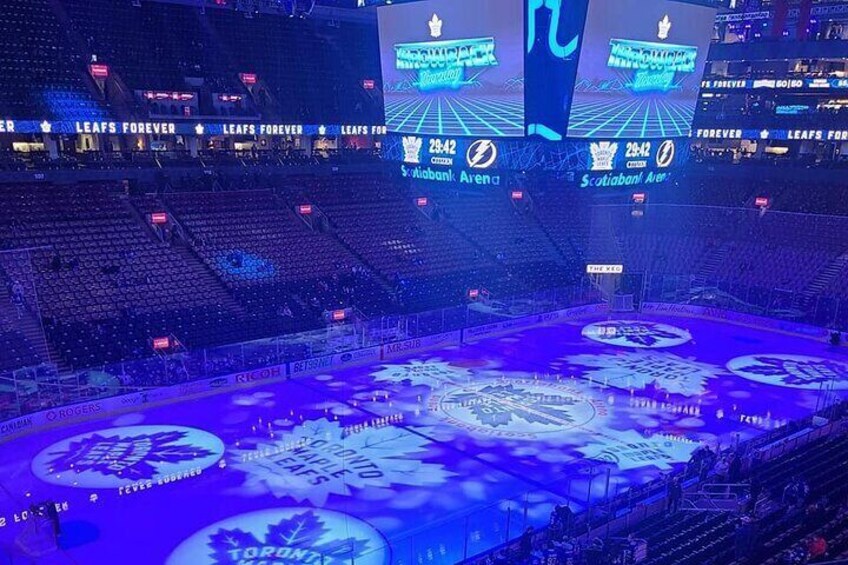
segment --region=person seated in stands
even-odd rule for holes
[[[825,495],[823,495],[811,504],[807,506],[806,511],[805,522],[815,527],[819,527],[827,521],[829,508],[829,498]]]
[[[23,285],[17,280],[13,280],[11,287],[11,295],[12,303],[19,309],[25,307],[26,303],[25,293]]]
[[[800,477],[796,476],[784,489],[783,498],[783,502],[792,509],[797,509],[801,507],[805,504],[809,491],[809,486]]]
[[[228,254],[226,259],[229,264],[234,268],[240,269],[243,265],[243,257],[241,253],[236,251],[233,251]]]
[[[828,544],[824,537],[817,533],[812,536],[807,542],[807,550],[809,554],[809,562],[815,562],[824,558],[827,554]]]

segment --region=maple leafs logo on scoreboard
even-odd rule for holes
[[[600,142],[592,142],[590,145],[590,151],[592,159],[591,171],[612,171],[614,168],[614,163],[619,147],[618,143],[606,141]]]
[[[421,160],[421,152],[423,144],[423,140],[421,137],[411,136],[404,136],[402,139],[404,154],[404,162],[408,164],[420,164]]]

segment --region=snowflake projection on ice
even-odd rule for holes
[[[727,367],[733,373],[750,380],[767,384],[792,388],[807,389],[817,389],[831,386],[836,389],[848,389],[848,364],[842,362],[810,356],[778,354],[763,354],[739,357],[728,362]]]
[[[65,486],[76,486],[82,488],[115,488],[142,480],[157,481],[170,475],[206,469],[218,462],[224,451],[224,446],[220,439],[210,433],[193,428],[174,426],[127,426],[96,431],[75,436],[53,444],[39,453],[32,461],[32,471],[44,481]]]
[[[242,449],[231,451],[235,461],[231,465],[247,474],[243,492],[253,495],[261,495],[269,492],[279,498],[290,497],[298,502],[308,501],[317,506],[323,506],[330,495],[351,496],[355,490],[370,488],[389,488],[394,485],[434,487],[445,483],[451,475],[440,464],[426,463],[416,458],[426,453],[430,440],[395,427],[367,428],[360,432],[344,436],[342,426],[337,422],[321,419],[306,423],[281,436],[279,440],[260,443],[255,449]]]
[[[598,417],[607,415],[607,407],[603,402],[578,389],[562,383],[521,379],[489,379],[462,385],[448,386],[432,395],[428,400],[430,411],[450,424],[477,433],[490,436],[520,439],[538,439],[546,434],[553,434],[587,425]]]
[[[584,354],[565,357],[564,361],[576,369],[586,370],[585,375],[595,381],[622,388],[642,389],[651,384],[669,393],[687,396],[701,395],[705,393],[708,380],[723,372],[721,367],[678,356],[670,353],[645,351],[628,351],[615,354],[602,354],[596,355]]]
[[[654,322],[621,320],[615,321],[598,322],[585,326],[582,331],[582,335],[589,339],[606,344],[625,347],[644,348],[665,348],[678,346],[691,341],[692,337],[687,330],[664,324]]]
[[[615,464],[620,470],[628,470],[651,466],[664,470],[670,470],[673,464],[688,462],[692,453],[699,447],[698,443],[684,439],[658,435],[650,437],[645,437],[633,430],[617,432],[615,436],[605,437],[599,442],[593,442],[586,446],[578,449],[586,458]]]
[[[436,388],[447,382],[465,382],[472,374],[467,368],[455,366],[438,359],[431,359],[426,361],[413,360],[403,364],[385,364],[382,369],[371,374],[374,380],[380,382],[387,382],[400,384],[407,383],[411,386],[423,385],[432,388]]]
[[[168,558],[167,565],[236,565],[240,564],[261,565],[347,565],[354,562],[358,565],[385,565],[388,558],[385,541],[380,533],[364,521],[333,511],[294,507],[260,511],[231,517],[202,529],[180,544]]]

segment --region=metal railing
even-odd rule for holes
[[[166,355],[161,355],[92,367],[69,373],[61,373],[55,364],[47,363],[0,373],[0,422],[34,412],[81,402],[111,397],[259,369],[327,355],[354,351],[397,341],[439,334],[508,319],[548,312],[599,301],[599,297],[586,279],[575,286],[542,291],[519,297],[501,299],[490,304],[477,303],[408,315],[386,316],[344,325],[331,325],[324,329]]]

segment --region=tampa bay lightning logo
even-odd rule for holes
[[[540,434],[556,433],[586,425],[600,415],[607,415],[604,405],[578,390],[560,383],[517,379],[497,379],[471,383],[465,386],[460,385],[448,386],[436,392],[429,400],[431,412],[440,416],[448,422],[464,429],[488,435],[513,438],[536,438]]]
[[[47,482],[68,486],[95,488],[113,488],[144,480],[156,480],[161,477],[196,470],[202,470],[215,464],[224,453],[224,445],[216,436],[193,428],[173,426],[132,426],[102,430],[79,435],[56,443],[45,449],[33,459],[32,468],[34,473]]]
[[[763,354],[736,358],[727,363],[728,369],[735,374],[751,380],[767,384],[802,389],[815,389],[832,387],[836,389],[848,389],[848,364],[832,360],[815,357],[796,355],[774,354]]]
[[[323,565],[386,565],[389,559],[384,538],[369,524],[347,515],[331,511],[306,508],[282,508],[239,515],[216,523],[198,532],[182,543],[168,558],[167,565]]]
[[[663,348],[679,346],[692,340],[692,336],[688,331],[670,325],[645,321],[634,321],[623,320],[619,321],[609,321],[590,324],[583,328],[582,335],[586,338],[606,344],[638,348]]]

